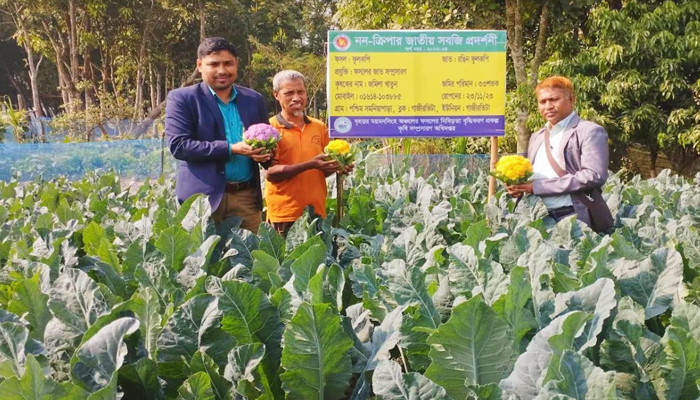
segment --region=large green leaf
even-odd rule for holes
[[[285,346],[282,355],[282,366],[286,371],[281,376],[288,399],[297,399],[308,400],[312,399],[327,400],[339,399],[345,396],[344,392],[348,386],[352,371],[350,356],[348,352],[353,345],[352,341],[342,329],[340,316],[334,312],[328,304],[311,305],[303,303],[286,328],[284,334],[284,340]]]
[[[211,379],[206,372],[197,372],[189,377],[178,390],[178,400],[215,400],[215,396],[212,387]]]
[[[511,371],[515,362],[515,356],[512,345],[512,331],[483,300],[479,295],[454,308],[451,318],[431,335],[427,342],[431,344],[430,357],[432,361],[426,373],[426,377],[443,386],[449,395],[455,398],[465,398],[471,390],[466,385],[482,385],[498,382]]]
[[[144,348],[149,358],[154,359],[157,347],[157,340],[163,328],[163,318],[161,313],[162,309],[155,290],[151,287],[147,287],[140,292],[137,297],[133,299],[132,311],[135,313],[140,323],[139,327],[144,344]]]
[[[398,343],[401,338],[401,328],[403,320],[403,314],[404,307],[397,307],[387,315],[380,325],[373,331],[371,342],[368,349],[363,347],[359,352],[359,356],[364,358],[361,373],[353,391],[352,399],[368,398],[368,393],[361,395],[366,385],[367,378],[366,373],[375,369],[382,360],[388,360],[390,357],[390,352]]]
[[[212,255],[218,243],[221,239],[219,235],[214,235],[208,237],[197,249],[195,252],[187,256],[183,262],[183,268],[178,275],[177,281],[185,288],[189,289],[195,285],[197,279],[202,276],[206,275]]]
[[[450,262],[448,270],[450,285],[450,289],[455,297],[462,296],[470,298],[481,293],[489,306],[494,303],[499,297],[505,293],[508,287],[508,277],[503,271],[501,265],[491,260],[484,259],[480,259],[474,249],[470,246],[462,244],[455,244],[448,249]]]
[[[44,331],[48,323],[52,318],[48,305],[49,296],[42,292],[39,280],[39,274],[35,274],[32,278],[20,281],[15,287],[13,300],[7,305],[7,310],[18,315],[22,315],[30,323],[31,329],[30,335],[37,340],[42,341],[44,337]]]
[[[113,295],[125,298],[129,296],[129,293],[127,292],[126,283],[116,268],[111,264],[103,262],[99,259],[87,256],[80,258],[78,268],[95,278],[96,282],[105,285]],[[103,292],[104,295],[108,295],[108,293]]]
[[[293,287],[299,293],[303,293],[307,290],[310,280],[321,264],[325,263],[327,250],[324,244],[319,244],[311,247],[292,263],[290,267],[294,277]]]
[[[395,299],[398,304],[404,306],[419,305],[421,313],[432,321],[432,328],[437,328],[441,321],[440,316],[433,304],[430,295],[428,294],[425,282],[425,277],[418,266],[408,266],[403,259],[395,259],[387,264],[384,271],[388,279],[389,288]]]
[[[621,396],[626,399],[645,400],[651,400],[656,399],[655,391],[651,383],[651,372],[658,369],[658,361],[663,350],[661,343],[661,338],[649,331],[644,325],[644,309],[628,297],[624,297],[618,304],[618,312],[613,323],[613,327],[601,345],[600,354],[600,364],[604,369],[616,371],[616,383]]]
[[[559,369],[562,380],[551,381],[545,385],[543,391],[536,399],[541,400],[550,399],[558,395],[563,395],[575,400],[617,400],[615,385],[615,372],[605,372],[601,369],[597,367],[583,355],[570,351],[566,351],[561,358]]]
[[[345,283],[345,276],[343,270],[337,264],[333,264],[329,268],[325,268],[320,271],[310,279],[308,289],[311,294],[311,304],[322,303],[327,303],[332,304],[340,313],[343,309],[343,291]]]
[[[49,307],[56,318],[77,331],[83,333],[94,323],[97,317],[107,312],[107,305],[101,291],[96,283],[85,273],[77,269],[66,269],[53,284],[49,297]]]
[[[284,326],[281,321],[278,312],[261,290],[247,283],[238,281],[222,281],[211,276],[207,282],[207,289],[209,293],[216,296],[219,300],[219,306],[223,313],[223,330],[233,335],[240,344],[263,343],[265,347],[265,357],[263,364],[267,376],[271,383],[275,380],[280,360],[282,330]]]
[[[178,272],[183,268],[183,263],[185,259],[191,252],[194,246],[194,243],[189,233],[179,226],[172,226],[161,233],[155,243],[156,248],[166,257],[166,265],[170,270]]]
[[[118,386],[118,371],[113,374],[109,384],[103,388],[91,394],[88,398],[88,400],[109,400],[116,399],[119,393]]]
[[[519,356],[512,372],[507,378],[502,380],[499,385],[506,394],[516,395],[522,400],[531,400],[538,396],[544,384],[544,376],[549,368],[555,351],[550,344],[550,339],[554,337],[560,337],[557,344],[562,345],[565,338],[572,347],[576,335],[586,321],[587,315],[579,310],[555,318],[551,323],[537,333],[527,347],[526,352]]]
[[[671,305],[675,296],[680,289],[683,278],[683,265],[681,256],[677,251],[666,248],[661,248],[656,250],[647,258],[642,261],[620,260],[616,265],[614,273],[618,280],[618,284],[623,295],[629,296],[644,307],[647,320],[666,311]]]
[[[113,373],[121,367],[128,350],[123,338],[138,330],[139,323],[137,319],[127,317],[119,319],[105,326],[96,334],[77,349],[76,354],[77,361],[72,365],[72,375],[82,386],[92,392],[99,390],[109,385]]]
[[[242,380],[246,380],[252,382],[256,379],[255,374],[255,370],[262,360],[265,354],[265,345],[261,343],[250,343],[234,348],[229,354],[224,376],[230,381],[235,383]]]
[[[164,394],[160,383],[158,379],[157,364],[152,360],[147,358],[143,358],[132,364],[125,364],[117,371],[118,383],[124,393],[124,398],[130,398],[148,400],[159,400],[164,398]]]
[[[187,364],[200,349],[213,356],[219,365],[225,365],[226,356],[235,344],[236,340],[231,335],[220,329],[222,313],[218,307],[219,299],[213,296],[202,294],[193,297],[173,313],[157,340],[157,360],[159,364],[159,373],[164,376],[175,378],[185,378],[188,374]]]
[[[691,303],[682,302],[674,307],[670,325],[683,329],[691,334],[696,343],[700,343],[700,307],[697,306]]]
[[[97,250],[99,249],[101,241],[105,236],[104,230],[97,222],[91,221],[85,228],[83,231],[83,236],[84,249],[87,255],[97,255]]]
[[[285,239],[280,235],[277,232],[271,225],[267,223],[261,224],[258,232],[258,236],[260,239],[260,243],[259,247],[261,251],[263,251],[270,256],[274,258],[280,263],[284,262],[285,254]]]
[[[252,271],[254,282],[257,286],[266,293],[270,293],[271,289],[274,287],[270,276],[271,274],[276,275],[280,266],[280,262],[274,257],[262,250],[252,250],[253,262],[253,266]]]
[[[528,332],[538,327],[537,322],[529,308],[526,307],[529,299],[531,298],[531,287],[526,275],[525,269],[521,267],[516,267],[511,270],[509,275],[510,283],[507,294],[498,299],[493,305],[494,311],[509,324],[513,333],[513,347],[516,353],[521,353],[522,344],[525,336]]]
[[[386,400],[421,400],[425,399],[446,400],[450,398],[444,389],[426,377],[418,373],[414,372],[402,374],[401,367],[395,362],[388,360],[382,360],[378,365],[373,375],[372,382],[374,393]]]
[[[538,241],[534,241],[531,247],[526,248],[524,253],[518,258],[517,265],[526,267],[530,284],[532,289],[532,299],[534,315],[541,329],[551,321],[551,315],[554,311],[554,301],[555,295],[551,284],[551,280],[554,274],[554,270],[553,266],[557,263],[566,262],[566,259],[560,259],[563,252],[549,243]]]
[[[593,318],[586,325],[583,333],[580,337],[576,339],[576,350],[582,351],[597,344],[597,336],[602,332],[605,321],[610,315],[617,303],[615,299],[615,284],[611,279],[603,278],[598,280],[593,284],[577,291],[560,294],[557,294],[555,300],[555,315],[562,315],[571,311],[582,311],[593,314]]]
[[[184,293],[176,281],[176,273],[165,265],[164,260],[151,260],[137,266],[134,272],[134,277],[141,288],[153,288],[157,294],[162,307],[172,303],[177,307],[184,297]]]
[[[24,366],[27,353],[25,348],[29,335],[28,329],[20,323],[11,321],[5,321],[0,323],[0,360],[4,361],[0,367],[9,366],[15,376],[20,377],[24,371]]]
[[[89,393],[77,386],[69,382],[59,383],[45,376],[44,371],[40,364],[36,361],[33,355],[27,355],[26,368],[22,378],[13,377],[0,383],[0,390],[3,400],[55,400],[59,399],[64,400],[84,400],[88,398]]]
[[[195,246],[201,245],[207,236],[213,235],[215,231],[214,225],[210,218],[212,211],[209,201],[203,196],[197,196],[187,208],[184,205],[178,213],[178,218],[183,215],[182,213],[186,208],[187,212],[180,220],[183,228],[190,234]]]
[[[208,375],[211,381],[212,390],[217,400],[231,400],[231,390],[232,386],[230,382],[220,375],[219,366],[211,357],[202,351],[198,351],[193,357],[190,365],[191,373],[204,372]]]
[[[259,239],[252,232],[239,228],[234,229],[229,241],[225,244],[228,248],[235,250],[236,254],[230,259],[230,265],[233,266],[240,264],[244,266],[249,270],[253,268],[253,260],[252,251],[257,250],[259,246]]]
[[[661,366],[661,378],[654,381],[654,385],[661,400],[673,400],[696,399],[700,393],[696,382],[700,379],[700,344],[693,339],[692,335],[683,329],[671,326],[667,330],[663,339],[664,349],[664,355]]]

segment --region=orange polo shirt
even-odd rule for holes
[[[313,206],[316,213],[325,218],[326,214],[325,206],[327,194],[326,180],[322,171],[315,169],[310,169],[284,181],[273,183],[266,179],[265,186],[265,192],[268,220],[272,222],[292,222],[297,220],[302,214],[305,207],[309,205]],[[305,127],[301,129],[288,122],[279,114],[270,118],[270,124],[279,130],[282,137],[278,144],[275,158],[273,164],[287,165],[303,163],[322,153],[329,140],[328,130],[324,123],[319,120],[305,116]]]

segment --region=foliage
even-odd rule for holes
[[[174,197],[172,180],[147,181],[136,190],[124,190],[114,174],[93,174],[81,180],[39,180],[21,185],[16,180],[0,181],[0,368],[4,378],[0,391],[26,397],[31,391],[62,395],[156,399],[193,398],[416,398],[530,399],[545,398],[685,399],[697,397],[700,297],[686,287],[699,277],[700,174],[692,181],[665,173],[652,180],[610,178],[604,193],[616,219],[617,231],[611,236],[599,236],[572,217],[554,225],[539,198],[529,197],[512,213],[513,200],[502,194],[487,202],[488,175],[457,158],[431,161],[429,174],[419,175],[410,162],[379,163],[359,151],[355,173],[347,177],[346,207],[338,229],[305,213],[284,239],[265,223],[257,236],[239,228],[236,217],[214,226],[208,201],[198,195],[179,205]]]
[[[11,133],[16,143],[22,143],[25,139],[25,133],[27,130],[28,117],[26,111],[15,108],[9,98],[5,97],[0,105],[2,105],[3,110],[0,116],[0,142],[4,141],[5,137],[8,133]]]
[[[641,143],[651,151],[653,159],[658,149],[674,150],[679,147],[700,149],[700,92],[698,88],[700,73],[697,67],[700,63],[700,1],[665,1],[659,4],[640,1],[629,1],[619,10],[612,10],[601,5],[591,11],[586,28],[588,34],[576,39],[557,37],[552,39],[553,55],[540,72],[540,77],[556,73],[572,77],[577,91],[578,108],[582,117],[591,119],[606,127],[612,139],[624,145],[631,142]]]

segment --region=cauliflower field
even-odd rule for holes
[[[95,174],[79,180],[0,181],[0,394],[3,400],[26,399],[523,399],[698,399],[700,370],[700,174],[692,180],[663,173],[657,179],[623,182],[613,175],[604,190],[619,229],[611,236],[599,236],[572,218],[554,225],[539,198],[527,197],[512,213],[513,201],[502,194],[487,203],[488,174],[456,165],[423,177],[402,163],[367,169],[360,160],[353,175],[346,178],[346,207],[338,228],[305,214],[284,239],[265,223],[257,236],[238,228],[234,218],[215,226],[205,197],[193,197],[180,207],[175,200],[172,181],[147,182],[138,189],[123,190],[115,174]]]

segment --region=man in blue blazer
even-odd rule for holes
[[[169,93],[166,106],[165,131],[171,153],[180,161],[177,170],[176,195],[181,203],[194,194],[202,193],[208,195],[213,212],[212,216],[216,223],[231,216],[240,216],[243,220],[241,227],[256,233],[261,222],[262,199],[258,163],[270,161],[270,154],[262,154],[263,149],[254,149],[242,141],[243,131],[252,124],[269,123],[263,96],[251,89],[234,85],[238,70],[238,61],[235,48],[223,38],[213,37],[202,40],[197,52],[197,67],[202,77],[202,83],[188,87],[176,89]]]

